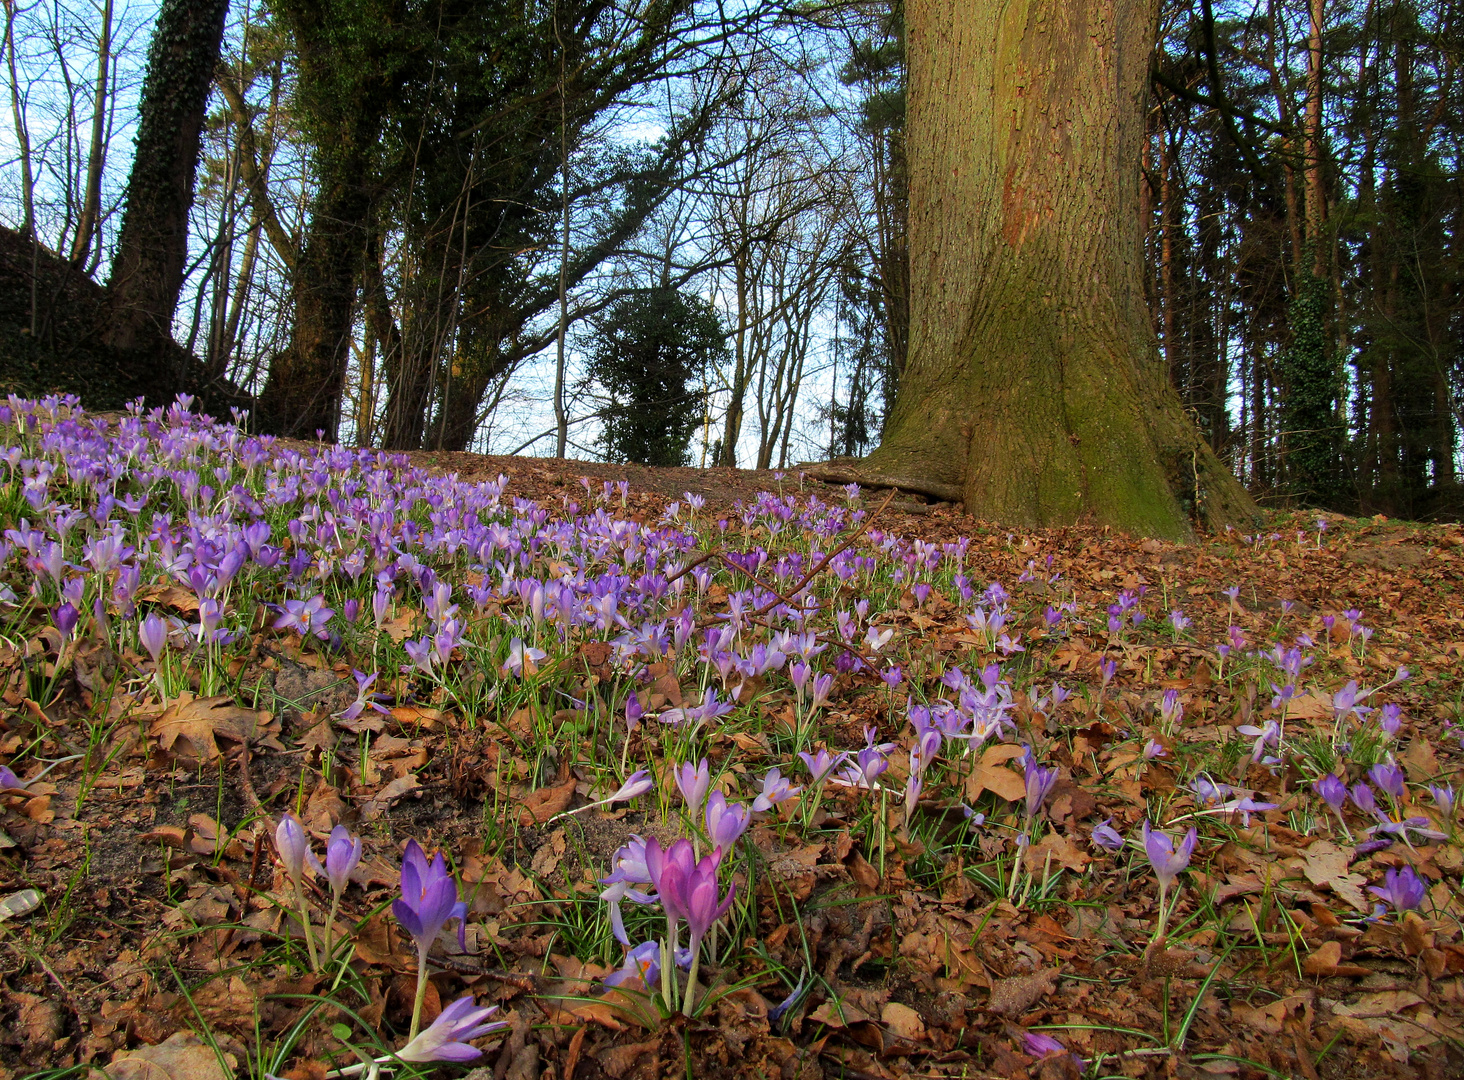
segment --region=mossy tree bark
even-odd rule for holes
[[[135,154],[126,194],[126,206],[110,271],[108,311],[101,328],[103,341],[126,356],[135,351],[143,368],[157,364],[156,343],[171,341],[171,327],[183,281],[187,252],[188,224],[207,102],[221,44],[229,0],[166,0],[160,7],[151,43],[141,96]],[[181,386],[184,372],[175,372]]]
[[[401,0],[319,3],[314,0],[272,0],[270,7],[289,32],[297,54],[297,111],[311,144],[316,183],[307,234],[291,279],[292,331],[289,347],[273,356],[256,411],[262,431],[311,439],[319,430],[329,442],[337,437],[342,393],[351,347],[355,305],[375,202],[383,186],[379,168],[379,139],[408,67]]]
[[[911,338],[908,364],[880,447],[856,469],[863,478],[963,501],[973,514],[1016,524],[1049,525],[1088,521],[1153,536],[1187,537],[1192,516],[1216,524],[1255,518],[1255,506],[1202,440],[1165,378],[1143,299],[1139,188],[1143,117],[1157,16],[1154,0],[1079,0],[1058,6],[1041,0],[909,0],[907,11],[910,69],[908,140],[910,183]]]

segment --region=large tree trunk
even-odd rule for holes
[[[1136,533],[1179,538],[1189,535],[1191,514],[1213,525],[1255,517],[1254,504],[1188,421],[1164,373],[1143,299],[1139,189],[1144,107],[1158,11],[1152,0],[1078,0],[1060,6],[1036,0],[912,0],[907,9],[911,74],[907,139],[910,175],[911,338],[908,365],[880,447],[856,471],[868,480],[964,501],[972,514],[1031,526],[1093,521]]]
[[[187,253],[188,224],[206,106],[222,38],[229,0],[163,0],[154,30],[141,97],[135,158],[128,184],[125,210],[110,273],[109,312],[101,333],[106,344],[124,352],[151,348],[155,342],[171,340],[171,326],[182,284]]]
[[[354,309],[376,193],[378,143],[385,118],[399,88],[403,65],[390,63],[401,5],[394,0],[378,0],[371,4],[319,3],[314,0],[276,0],[272,8],[290,32],[297,52],[298,81],[297,106],[311,143],[316,182],[308,232],[291,280],[293,326],[290,345],[272,358],[256,413],[262,430],[285,435],[336,440],[346,371],[351,350]]]

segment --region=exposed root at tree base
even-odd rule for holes
[[[833,484],[857,483],[862,487],[881,489],[893,488],[903,491],[932,497],[949,503],[961,503],[965,494],[959,486],[910,474],[892,472],[868,465],[860,459],[848,458],[836,458],[828,461],[804,465],[802,469],[810,478]]]

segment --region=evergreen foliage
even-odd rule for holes
[[[690,441],[704,410],[704,394],[697,384],[708,367],[721,361],[726,355],[726,334],[717,312],[703,300],[665,285],[631,294],[611,307],[602,321],[589,371],[612,398],[604,419],[602,444],[607,460],[661,466],[687,465]]]

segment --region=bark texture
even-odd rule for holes
[[[128,184],[125,210],[109,278],[109,314],[102,327],[104,343],[123,352],[148,348],[160,339],[171,340],[171,326],[183,280],[187,249],[188,223],[208,97],[221,43],[229,0],[163,0],[152,36],[140,105],[135,158]]]
[[[908,364],[881,445],[858,469],[866,478],[965,502],[971,513],[1016,524],[1047,525],[1091,520],[1135,533],[1180,538],[1190,535],[1192,516],[1213,525],[1255,518],[1255,506],[1191,425],[1163,372],[1143,294],[1139,189],[1144,107],[1158,8],[1151,0],[1078,0],[1060,6],[1037,0],[911,0],[908,6],[911,329]]]
[[[272,358],[257,408],[258,423],[265,432],[312,439],[318,430],[328,442],[336,440],[343,387],[352,341],[353,315],[378,187],[378,142],[401,81],[399,30],[402,4],[397,0],[371,0],[367,3],[321,5],[311,0],[273,0],[272,9],[289,31],[296,49],[299,87],[297,101],[312,148],[312,163],[317,179],[307,234],[291,279],[293,324],[290,344]]]

